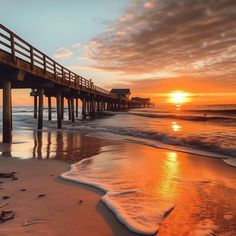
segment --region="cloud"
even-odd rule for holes
[[[73,55],[74,53],[71,51],[63,47],[62,47],[58,49],[56,54],[53,55],[54,58],[58,59],[62,59],[67,58]]]
[[[150,0],[146,1],[142,0],[136,0],[131,3],[124,15],[112,23],[107,30],[92,40],[86,45],[84,54],[94,62],[91,66],[108,71],[112,71],[129,75],[139,75],[159,72],[168,73],[172,72],[181,76],[187,76],[199,78],[221,78],[235,80],[236,68],[236,0],[230,0]]]
[[[82,48],[81,47],[81,43],[76,43],[71,47],[78,49]]]
[[[173,91],[178,90],[189,91],[193,93],[202,93],[200,92],[209,93],[215,93],[213,92],[219,93],[223,91],[230,93],[235,92],[236,84],[236,80],[231,80],[230,86],[226,83],[224,78],[218,79],[220,78],[213,78],[213,77],[208,80],[204,78],[195,78],[183,77],[165,78],[167,77],[161,78],[153,78],[149,78],[141,79],[129,79],[125,81],[120,81],[120,83],[113,84],[111,87],[124,87],[124,84],[132,89],[130,90],[140,93],[164,93],[168,91]]]

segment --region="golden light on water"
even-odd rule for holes
[[[176,132],[181,131],[182,127],[183,126],[181,126],[176,122],[172,122],[171,125],[173,131]]]
[[[176,192],[176,183],[174,180],[175,176],[178,175],[179,167],[178,155],[176,152],[170,151],[171,152],[166,152],[166,157],[164,162],[163,163],[163,173],[164,171],[162,182],[161,180],[159,194],[163,197],[168,198],[172,198],[175,196]]]
[[[174,104],[176,105],[180,105],[189,101],[189,93],[180,91],[177,91],[169,93],[169,102]]]

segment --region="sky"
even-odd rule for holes
[[[44,0],[40,1],[28,0],[0,0],[0,22],[42,51],[73,71],[86,78],[91,79],[98,85],[107,89],[131,87],[132,96],[140,96],[151,97],[152,101],[159,104],[167,102],[169,94],[173,91],[183,91],[188,93],[189,101],[193,104],[211,104],[236,103],[236,0],[230,0],[98,0],[69,0],[65,1],[59,0]],[[20,91],[17,96],[22,97],[22,104],[29,101],[25,91]]]

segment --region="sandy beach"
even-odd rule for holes
[[[0,210],[13,210],[16,214],[14,219],[0,225],[0,236],[23,235],[105,235],[134,235],[118,222],[115,217],[100,200],[103,193],[91,187],[81,185],[60,179],[58,176],[69,168],[69,165],[61,161],[51,160],[20,160],[16,158],[0,158],[1,171],[6,172],[10,172],[15,170],[18,181],[6,180],[0,185],[1,189],[1,196],[6,195],[10,196],[9,199],[1,201],[1,203],[10,203]],[[43,222],[30,225],[24,226],[26,222],[43,221]],[[45,194],[45,197],[38,198],[38,194]],[[26,191],[22,192],[23,187]]]
[[[0,236],[23,235],[116,235],[136,235],[119,222],[115,216],[100,199],[105,193],[89,186],[61,179],[59,176],[70,169],[70,164],[77,162],[69,158],[65,162],[66,148],[62,159],[57,151],[57,158],[48,158],[38,156],[34,159],[26,159],[2,156],[0,160],[1,172],[16,172],[17,180],[1,179],[0,189],[1,197],[9,195],[9,199],[1,200],[1,204],[7,204],[0,210],[14,210],[15,218],[0,225]],[[226,164],[221,160],[177,152],[178,166],[182,179],[180,184],[172,183],[169,176],[161,180],[163,194],[168,194],[175,196],[175,206],[170,215],[166,217],[161,225],[158,235],[199,235],[199,233],[214,232],[218,235],[234,235],[236,228],[234,223],[236,212],[235,168]],[[89,154],[87,158],[95,155],[99,158],[108,158],[113,155],[129,155],[134,162],[137,156],[145,154],[147,158],[152,158],[151,167],[145,166],[149,171],[158,170],[162,171],[162,160],[164,165],[170,162],[165,159],[165,155],[169,155],[169,151],[132,143],[115,142],[91,137],[87,137],[77,134],[79,140],[86,139],[87,146],[80,152]],[[11,151],[15,152],[16,146],[20,155],[22,148],[26,154],[31,144],[22,143],[13,145]],[[89,150],[94,142],[100,147],[95,154],[91,154]],[[44,150],[48,143],[44,140],[39,146]],[[77,142],[73,150],[77,150],[81,143]],[[176,167],[172,164],[165,166],[172,169]],[[192,182],[186,186],[183,182]],[[38,197],[39,194],[46,194],[42,197]],[[57,143],[51,142],[52,147]]]

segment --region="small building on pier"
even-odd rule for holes
[[[115,94],[119,96],[120,100],[127,100],[127,101],[129,100],[129,96],[131,95],[130,89],[112,89],[110,92],[110,94]]]

